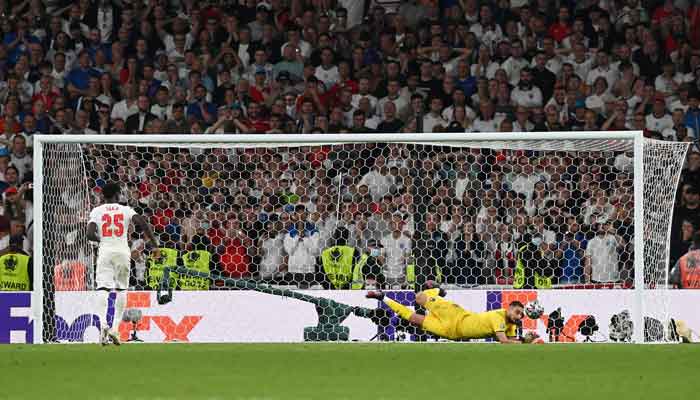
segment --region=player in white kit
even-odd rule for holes
[[[120,345],[119,335],[115,328],[119,325],[124,311],[126,300],[125,290],[128,289],[130,269],[129,229],[131,221],[143,232],[154,252],[158,252],[158,242],[150,226],[142,216],[131,207],[119,204],[119,197],[122,189],[116,182],[103,185],[102,192],[104,203],[91,211],[87,232],[88,240],[99,242],[96,270],[96,287],[100,293],[97,314],[100,318],[101,325],[100,334],[100,341],[104,345],[110,342]],[[108,298],[111,291],[116,291],[115,312],[112,326],[108,326],[107,319]]]

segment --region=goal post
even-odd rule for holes
[[[323,237],[309,256],[316,260],[315,268],[303,265],[292,274],[289,264],[284,278],[271,283],[293,289],[319,289],[319,296],[344,296],[323,265],[321,251],[333,246],[337,229],[351,230],[375,220],[379,226],[369,240],[353,238],[357,251],[371,257],[368,242],[382,248],[382,262],[359,287],[347,283],[347,289],[382,286],[397,293],[417,288],[427,279],[439,279],[457,299],[486,303],[486,310],[506,305],[506,299],[541,299],[547,313],[558,307],[572,319],[592,314],[602,328],[617,313],[628,309],[634,327],[628,340],[638,343],[667,341],[665,329],[670,315],[668,299],[669,243],[676,190],[689,144],[648,140],[638,131],[592,132],[377,134],[169,135],[38,135],[34,142],[34,227],[32,312],[35,342],[80,341],[95,317],[87,313],[94,272],[94,253],[84,231],[90,209],[98,204],[98,189],[108,178],[126,179],[150,219],[162,225],[156,229],[183,253],[192,250],[191,244],[176,242],[166,220],[180,217],[164,210],[173,201],[182,212],[245,217],[245,213],[266,217],[248,222],[259,231],[280,220],[279,252],[285,251],[282,236],[309,234]],[[245,272],[247,279],[272,282],[262,271],[264,253],[246,232],[239,247],[256,247],[254,254],[244,255],[258,269]],[[520,254],[533,245],[538,264],[522,259],[526,271],[540,264],[524,288],[514,283]],[[594,304],[598,294],[609,300],[607,288],[619,293],[619,304],[602,311],[586,311],[583,298]],[[605,245],[614,251],[614,272],[596,273]],[[210,253],[222,265],[229,249],[223,243]],[[399,257],[390,251],[405,236],[410,249]],[[224,297],[231,294],[211,282],[210,295]],[[134,288],[140,291],[156,291],[141,277]],[[217,264],[212,272],[238,273]],[[159,163],[151,172],[151,161],[173,166],[165,172]],[[370,177],[378,157],[384,164]],[[426,239],[420,235],[435,228],[435,236]],[[256,187],[256,180],[276,183],[263,187]],[[203,236],[211,236],[210,216]],[[436,237],[445,242],[445,250],[436,244]],[[175,292],[174,305],[179,297],[192,294]],[[568,229],[585,225],[586,232]],[[280,203],[263,204],[271,197]],[[300,218],[294,207],[303,205]],[[391,229],[401,232],[392,240]],[[290,187],[279,189],[280,180]],[[541,277],[543,284],[531,283]]]

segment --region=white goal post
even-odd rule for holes
[[[570,161],[553,182],[547,182],[548,191],[564,180],[564,174],[575,175],[571,172],[600,176],[610,194],[617,185],[615,179],[632,179],[633,230],[629,246],[619,250],[629,256],[634,278],[626,285],[614,284],[614,288],[629,291],[631,303],[624,303],[631,314],[634,326],[646,328],[633,330],[632,341],[638,343],[666,341],[665,330],[669,314],[667,299],[669,265],[668,256],[672,214],[677,186],[689,143],[663,142],[645,139],[640,131],[606,131],[598,132],[484,133],[376,134],[234,135],[38,135],[34,138],[34,197],[33,288],[32,301],[35,343],[56,341],[49,328],[55,323],[56,306],[53,269],[66,258],[83,257],[88,265],[94,257],[79,223],[94,206],[94,179],[86,168],[90,145],[106,148],[111,162],[120,157],[136,157],[147,148],[196,149],[203,152],[212,149],[276,149],[328,147],[341,150],[344,146],[364,146],[368,144],[419,146],[426,158],[447,159],[461,148],[472,170],[478,170],[480,182],[488,182],[494,159],[509,168],[523,158],[542,158],[541,154],[561,159],[590,160],[590,164],[580,165]],[[486,280],[469,286],[458,280],[452,281],[455,291],[512,286],[511,282]],[[613,162],[623,154],[630,154],[633,170],[626,172],[614,169]],[[589,290],[588,281],[581,280],[570,285],[572,293],[583,290],[595,297],[596,290]],[[53,243],[57,235],[70,237],[68,246]],[[339,205],[343,187],[328,195]],[[581,199],[579,210],[594,206],[591,199]],[[656,319],[662,324],[651,328],[645,317]],[[489,156],[477,155],[474,162],[469,156],[480,152]],[[552,177],[552,173],[542,169],[542,176]],[[436,167],[435,175],[448,176],[443,172]],[[607,325],[608,321],[599,317],[598,323]],[[341,174],[336,185],[340,186],[344,182]],[[523,202],[530,202],[529,196],[522,196]],[[562,284],[557,292],[567,291]],[[650,329],[665,331],[650,334]],[[559,249],[558,244],[552,244],[552,249]],[[600,218],[596,226],[605,224]],[[335,225],[342,218],[337,214]],[[447,158],[440,155],[451,151]],[[433,188],[423,188],[428,194]],[[91,290],[88,276],[87,291]],[[419,192],[411,192],[415,199]],[[61,224],[71,225],[70,230]]]

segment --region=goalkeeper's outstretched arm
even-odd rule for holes
[[[497,332],[495,335],[497,340],[502,344],[521,344],[524,342],[522,341],[517,339],[513,339],[506,336],[507,335],[503,332]]]
[[[510,338],[503,332],[496,332],[495,336],[498,341],[502,344],[527,344],[531,343],[538,338],[538,334],[530,333],[526,334],[524,338],[520,339],[516,339]]]

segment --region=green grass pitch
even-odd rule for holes
[[[359,399],[375,400],[514,399],[559,399],[572,400],[697,398],[697,374],[700,369],[700,345],[565,345],[509,346],[490,344],[328,344],[137,344],[103,348],[97,345],[0,345],[0,399],[81,399],[138,400],[143,399],[330,400]]]

